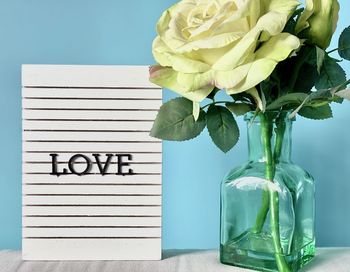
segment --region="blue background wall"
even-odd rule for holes
[[[59,64],[152,64],[151,43],[155,35],[155,24],[162,11],[176,0],[73,0],[0,0],[0,206],[0,249],[5,248],[17,249],[21,248],[21,108],[20,69],[22,63]],[[213,146],[206,132],[192,142],[176,143],[164,142],[164,215],[163,244],[164,248],[213,248],[219,245],[219,188],[220,180],[228,170],[246,160],[246,138],[244,132],[245,126],[241,120],[240,125],[243,131],[239,145],[225,156]],[[295,123],[294,134],[294,160],[312,173],[317,181],[317,241],[319,246],[350,246],[350,127],[349,123],[350,111],[350,102],[334,106],[334,119],[321,122],[305,120],[301,118]],[[341,0],[342,8],[339,30],[350,24],[347,12],[350,8],[349,1]],[[175,95],[165,90],[164,95],[166,100]],[[346,64],[346,69],[350,77],[350,66]]]

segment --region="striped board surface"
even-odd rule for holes
[[[92,66],[70,65],[22,65],[22,139],[23,143],[22,168],[22,256],[25,260],[161,260],[161,228],[162,190],[161,186],[162,164],[162,144],[160,140],[150,137],[149,133],[158,110],[162,103],[162,90],[148,81],[148,66]]]

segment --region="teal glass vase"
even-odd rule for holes
[[[291,136],[293,120],[289,118],[290,114],[286,112],[266,112],[261,114],[248,113],[245,117],[248,127],[248,137],[249,161],[245,164],[230,171],[223,181],[221,187],[221,230],[220,261],[225,264],[253,269],[260,271],[297,271],[312,259],[315,253],[314,218],[314,195],[315,187],[313,177],[300,167],[291,161]]]

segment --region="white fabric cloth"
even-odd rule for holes
[[[218,251],[214,250],[207,251],[175,250],[167,250],[163,252],[163,260],[161,261],[62,261],[22,261],[20,251],[8,251],[4,250],[0,252],[0,272],[245,272],[250,270],[220,264],[218,258]],[[322,248],[317,250],[317,255],[315,259],[303,269],[303,271],[316,272],[350,272],[350,248]]]

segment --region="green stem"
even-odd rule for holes
[[[271,139],[272,135],[272,122],[264,115],[266,114],[261,113],[260,116],[261,127],[262,133],[262,143],[264,148],[264,152],[266,159],[265,178],[269,181],[273,182],[275,167],[273,158],[272,153]]]
[[[278,192],[270,188],[268,190],[269,197],[270,217],[271,233],[275,252],[275,256],[277,267],[280,272],[291,272],[290,268],[283,255],[283,250],[281,244],[280,238],[279,223],[279,197]],[[261,113],[260,116],[262,135],[262,143],[264,147],[265,156],[266,158],[265,177],[268,181],[273,183],[275,172],[275,164],[272,153],[271,141],[272,133],[272,122],[264,115],[266,114]]]
[[[252,230],[253,233],[257,233],[261,232],[265,222],[269,209],[269,194],[268,190],[264,190],[263,192],[262,199],[262,204],[257,216],[255,224]],[[283,140],[285,129],[285,124],[283,121],[284,115],[282,116],[276,120],[276,140],[274,152],[274,164],[278,163],[280,159],[282,148]],[[266,149],[265,152],[266,154]]]
[[[347,46],[343,47],[335,48],[331,50],[326,52],[328,54],[332,53],[336,51],[341,51],[348,50],[350,47],[350,46]]]
[[[291,270],[283,255],[283,250],[281,246],[280,236],[279,225],[279,197],[278,192],[272,189],[269,190],[270,196],[270,215],[271,233],[274,247],[275,251],[275,258],[278,269],[281,272],[290,272]]]
[[[252,232],[255,233],[259,233],[261,232],[263,227],[266,220],[267,215],[269,210],[269,193],[267,189],[264,189],[262,193],[262,203],[256,219],[254,227],[252,228]]]
[[[280,160],[282,149],[283,140],[286,127],[285,123],[283,120],[285,117],[285,115],[281,115],[276,121],[276,139],[274,153],[274,160],[276,165]]]
[[[268,181],[273,181],[274,173],[274,165],[272,156],[271,151],[271,141],[270,141],[272,134],[272,124],[268,121],[263,113],[260,113],[260,117],[262,133],[262,143],[264,147],[264,152],[266,156],[266,161],[265,176]],[[264,189],[262,193],[262,204],[257,216],[255,224],[252,230],[253,233],[259,233],[261,232],[265,222],[269,208],[269,193],[267,189]]]
[[[331,50],[326,52],[328,54],[332,53],[338,50],[338,48],[335,48]]]

